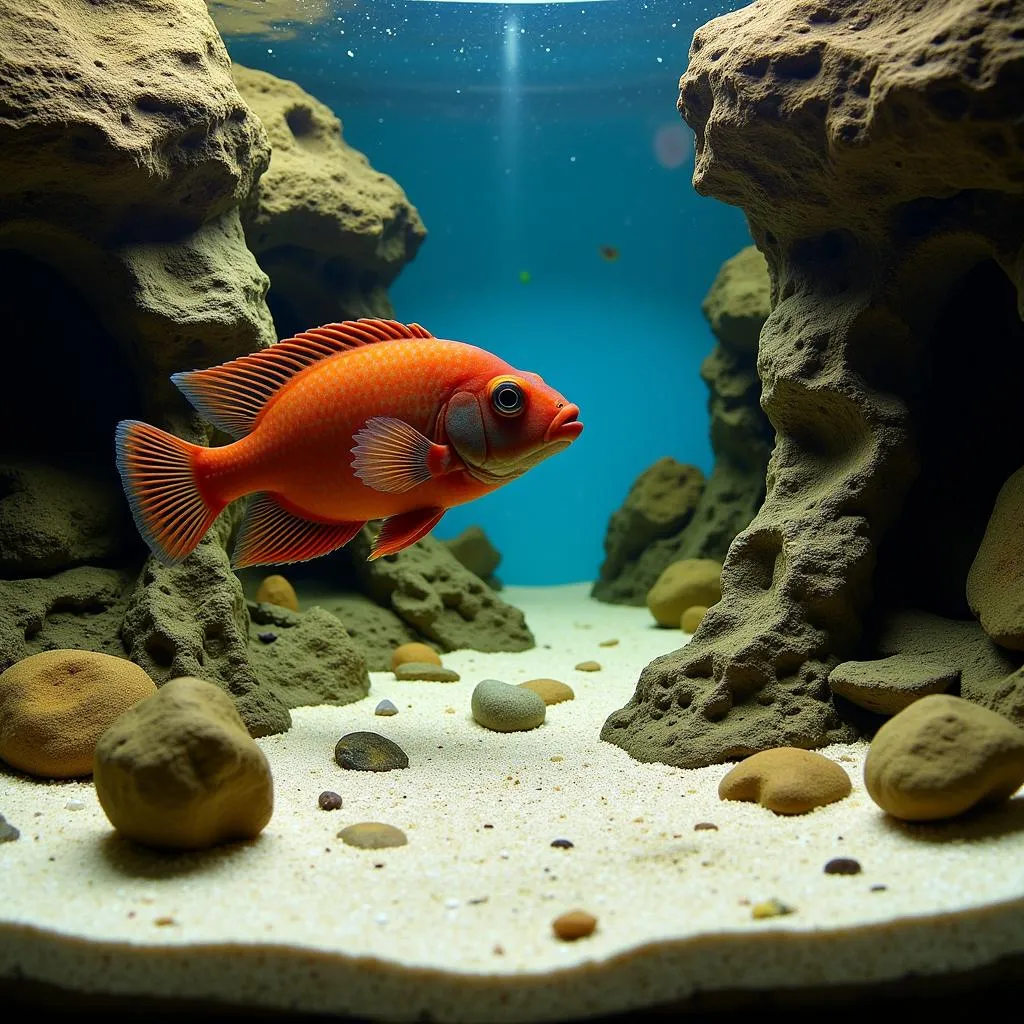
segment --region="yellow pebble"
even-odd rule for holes
[[[705,605],[694,605],[684,610],[681,616],[680,628],[683,632],[691,634],[694,633],[708,609]]]
[[[256,593],[256,602],[261,603],[269,603],[298,612],[299,606],[297,595],[293,587],[286,578],[280,575],[269,575],[262,580]]]
[[[576,671],[595,672],[601,670],[601,665],[597,661],[591,660],[586,660],[575,665]]]
[[[426,644],[414,642],[401,645],[393,650],[391,658],[391,668],[393,672],[399,665],[410,662],[428,663],[438,665],[442,664],[441,658],[435,650]]]
[[[518,684],[521,688],[530,689],[541,697],[546,705],[556,704],[566,700],[574,699],[574,692],[571,687],[560,681],[548,678],[537,678]]]

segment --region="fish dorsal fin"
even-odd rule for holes
[[[400,339],[428,339],[434,337],[418,323],[404,324],[391,320],[368,318],[329,324],[309,330],[257,352],[208,369],[176,373],[170,378],[202,416],[236,439],[248,435],[270,398],[294,376],[316,362],[369,344]]]

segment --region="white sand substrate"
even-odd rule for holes
[[[390,672],[373,673],[370,696],[353,705],[297,708],[289,733],[259,740],[274,771],[276,809],[260,839],[198,854],[148,852],[114,835],[89,781],[45,783],[0,773],[0,811],[23,835],[0,846],[0,978],[26,977],[85,991],[190,997],[392,1020],[497,1021],[565,1020],[682,999],[698,991],[797,988],[967,970],[1024,950],[1024,800],[1019,796],[1000,809],[944,824],[906,825],[887,818],[866,795],[861,776],[866,744],[836,745],[822,751],[845,767],[855,784],[851,797],[806,815],[784,818],[754,804],[720,801],[716,787],[728,764],[690,771],[636,761],[598,736],[605,717],[629,699],[642,666],[686,640],[684,634],[655,627],[647,610],[600,604],[583,585],[507,589],[502,596],[525,611],[537,648],[513,654],[449,653],[443,661],[462,675],[459,683],[396,682]],[[575,689],[576,700],[549,707],[545,724],[532,732],[497,735],[475,724],[469,711],[472,688],[484,677],[517,683],[538,676],[561,678]],[[354,730],[374,730],[398,742],[410,757],[409,769],[378,774],[341,770],[332,759],[336,740]],[[347,847],[335,835],[357,821],[385,821],[406,831],[408,846],[375,851]],[[570,944],[553,936],[552,919],[577,907],[599,918],[594,935]],[[751,906],[774,898],[793,908],[789,915],[755,920]],[[856,858],[864,869],[857,875],[825,874],[824,864],[836,856]],[[326,813],[316,803],[322,789],[342,794],[344,808]],[[375,705],[386,696],[400,708],[394,717],[374,716]],[[588,674],[573,667],[589,658],[603,667]],[[559,837],[574,843],[570,850],[550,846]]]

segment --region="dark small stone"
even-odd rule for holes
[[[0,814],[0,843],[15,841],[20,837],[20,831],[15,827],[9,824],[4,817]]]
[[[367,731],[360,731],[345,735],[337,742],[335,750],[335,759],[339,766],[345,769],[380,772],[408,768],[409,760],[404,751],[394,742],[376,733]]]
[[[279,638],[277,634],[271,631],[266,631],[258,633],[258,639],[265,644],[269,644],[275,642]]]
[[[716,824],[709,822],[699,822],[694,825],[694,831],[709,830],[718,830],[718,826]]]
[[[341,796],[335,792],[331,791],[322,791],[318,798],[318,804],[320,808],[327,811],[341,809],[343,802]]]
[[[888,887],[883,884],[875,884],[870,887],[870,891],[877,892],[886,891]]]
[[[482,828],[488,829],[492,829],[494,828],[493,824],[485,823]]]
[[[859,874],[862,869],[858,861],[852,858],[844,857],[830,859],[824,866],[824,872],[828,874],[847,875],[852,875]]]
[[[574,848],[574,844],[570,840],[563,838],[558,838],[553,840],[550,845],[555,848],[566,849]]]

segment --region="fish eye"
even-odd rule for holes
[[[525,407],[525,394],[522,387],[514,381],[508,380],[502,380],[492,389],[491,398],[492,406],[498,414],[509,417],[519,415]]]

